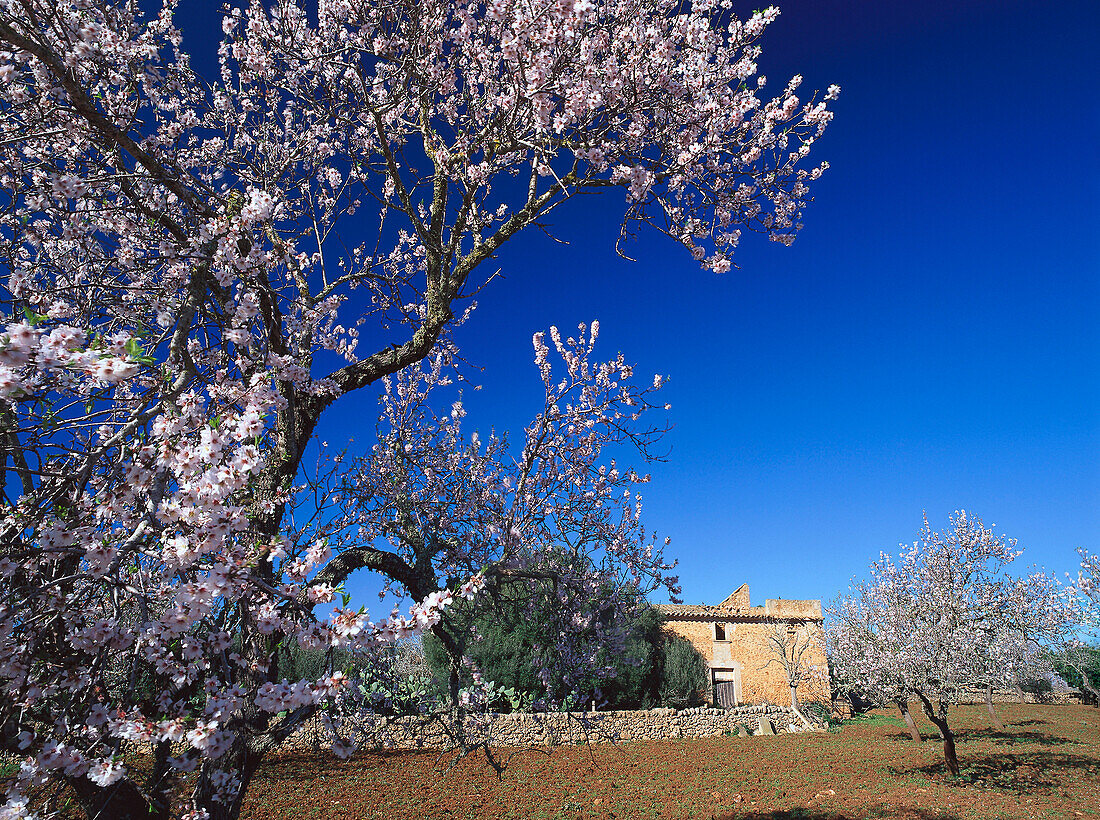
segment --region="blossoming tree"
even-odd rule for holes
[[[1081,547],[1078,551],[1081,563],[1078,577],[1072,586],[1073,594],[1072,602],[1080,628],[1080,634],[1071,635],[1058,649],[1056,657],[1057,664],[1074,672],[1087,701],[1100,708],[1100,693],[1095,684],[1098,649],[1095,641],[1100,637],[1100,557]]]
[[[1090,553],[1081,547],[1078,551],[1081,561],[1081,565],[1077,581],[1074,586],[1075,594],[1074,600],[1080,611],[1083,624],[1088,628],[1095,631],[1100,631],[1100,556]]]
[[[578,194],[614,187],[625,193],[624,226],[648,223],[680,242],[709,270],[726,271],[743,230],[759,231],[786,245],[798,229],[809,186],[825,168],[801,166],[831,116],[824,99],[799,100],[797,77],[770,100],[755,74],[760,38],[777,9],[736,20],[726,0],[683,6],[673,0],[435,0],[256,2],[224,13],[216,77],[198,77],[168,1],[149,18],[136,0],[0,0],[0,265],[6,317],[0,343],[0,689],[0,739],[25,760],[2,809],[4,818],[26,817],[32,790],[46,813],[60,784],[67,784],[92,816],[232,818],[263,756],[323,705],[348,695],[339,673],[287,683],[275,679],[277,647],[289,641],[353,651],[438,622],[453,594],[476,596],[492,572],[517,572],[539,526],[569,532],[564,505],[538,520],[526,498],[480,499],[515,512],[507,527],[449,550],[433,567],[453,567],[454,576],[406,590],[427,593],[410,615],[373,622],[345,602],[321,620],[313,610],[336,594],[334,582],[376,553],[315,537],[326,517],[300,492],[306,448],[327,407],[386,378],[406,386],[420,378],[399,374],[430,356],[454,355],[450,332],[490,278],[483,266],[502,245]],[[565,429],[568,408],[540,423],[567,443],[554,470],[528,485],[535,501],[551,481],[568,480],[586,433]],[[427,433],[404,428],[356,472],[360,498],[378,492],[386,445],[450,435],[443,421]],[[632,519],[608,526],[621,567],[656,566]],[[138,743],[156,751],[148,778],[127,771],[121,756]],[[376,514],[383,500],[363,502],[364,538],[387,538]],[[195,772],[181,806],[169,800],[186,772]],[[602,479],[587,474],[589,488],[631,483],[627,475]],[[577,377],[598,386],[614,369]]]
[[[804,685],[813,687],[815,696],[822,681],[823,671],[808,662],[807,654],[820,650],[820,638],[804,624],[797,626],[774,622],[765,633],[768,657],[761,670],[775,663],[780,666],[788,683],[792,709],[797,711],[799,707],[798,692],[799,687]]]
[[[828,650],[839,689],[881,705],[894,704],[899,710],[913,741],[920,743],[923,739],[909,709],[909,702],[913,695],[900,658],[909,645],[910,627],[908,601],[901,598],[902,587],[894,581],[895,565],[884,560],[871,565],[870,580],[853,585],[848,595],[841,598],[830,613],[831,618],[826,631]]]
[[[457,618],[445,613],[431,629],[452,657],[451,697],[457,700],[459,672],[468,641],[477,637],[464,631],[479,607],[492,607],[497,594],[506,593],[512,607],[521,599],[548,615],[534,658],[544,690],[541,704],[587,703],[598,657],[623,637],[620,629],[609,629],[611,616],[639,606],[645,594],[662,585],[674,596],[679,590],[658,544],[642,528],[640,486],[648,477],[600,460],[606,447],[629,443],[645,457],[665,428],[639,426],[663,380],[640,387],[622,356],[601,363],[591,360],[599,323],[565,340],[551,327],[553,351],[565,364],[565,374],[555,374],[544,333],[534,335],[535,360],[546,392],[542,409],[525,430],[521,450],[513,453],[506,436],[462,434],[463,404],[456,400],[434,413],[431,394],[450,379],[442,376],[439,359],[422,369],[408,368],[386,384],[378,442],[367,455],[353,459],[324,483],[326,497],[343,512],[319,527],[336,554],[312,580],[330,590],[358,568],[377,572],[398,595],[420,601],[450,594],[447,589],[467,577],[482,577],[487,594],[465,605]]]
[[[943,738],[946,766],[953,775],[959,772],[953,732],[948,723],[949,709],[964,692],[983,687],[992,719],[999,724],[989,696],[993,684],[1008,680],[1023,668],[1035,669],[1044,656],[1034,650],[1062,639],[1074,623],[1065,590],[1041,572],[1017,580],[1006,575],[1005,569],[1019,554],[1015,541],[988,529],[980,519],[960,510],[951,517],[948,530],[933,533],[926,519],[919,540],[903,551],[896,562],[885,555],[871,566],[868,580],[856,583],[836,607],[830,648],[838,676],[845,685],[871,693],[882,702],[895,701],[906,715],[904,704],[914,695]],[[916,741],[920,738],[910,718],[907,723]]]

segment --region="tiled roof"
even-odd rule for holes
[[[657,611],[668,617],[706,617],[711,616],[725,618],[736,616],[764,615],[764,607],[755,607],[748,610],[739,610],[713,605],[698,605],[662,604],[656,606]]]
[[[816,601],[799,601],[778,599],[767,601],[765,606],[742,608],[708,605],[658,604],[655,608],[668,619],[705,619],[722,620],[766,618],[802,620],[822,620],[820,602]]]

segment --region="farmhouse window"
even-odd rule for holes
[[[725,624],[715,623],[715,641],[726,641],[727,639],[726,635]]]

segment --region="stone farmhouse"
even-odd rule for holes
[[[799,703],[815,701],[829,705],[829,693],[821,601],[767,599],[764,606],[750,607],[748,584],[743,584],[718,605],[657,605],[665,620],[664,629],[689,640],[705,659],[710,668],[709,701],[725,707],[766,702],[779,705],[790,705],[788,679],[777,649],[769,638],[778,635],[792,647],[808,644],[799,659],[808,676],[798,688]]]

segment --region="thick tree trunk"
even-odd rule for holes
[[[945,720],[940,728],[943,737],[945,761],[948,769],[953,776],[958,776],[960,773],[960,768],[957,757],[955,739],[953,734]]]
[[[899,709],[909,732],[914,742],[919,743],[923,743],[923,738],[910,712],[908,705],[908,701],[903,699],[898,699],[895,702]]]
[[[791,684],[790,688],[791,702],[792,709],[799,710],[799,704],[797,696],[797,687]]]
[[[125,778],[105,788],[97,786],[85,777],[67,779],[89,820],[168,820],[168,802],[164,794],[145,795],[133,781]]]
[[[951,775],[958,776],[960,772],[956,751],[954,735],[948,724],[947,717],[947,706],[943,701],[939,702],[938,714],[924,694],[918,692],[925,714],[938,729],[942,737],[946,765]]]
[[[999,718],[994,708],[992,699],[993,687],[991,683],[987,683],[985,690],[985,703],[992,722],[994,726],[998,731],[1003,732],[1006,728]]]
[[[216,802],[213,798],[215,791],[205,772],[199,789],[198,804],[209,812],[209,820],[239,820],[243,801],[252,778],[265,756],[265,752],[255,747],[239,736],[239,740],[226,753],[223,759],[218,760],[218,769],[228,772],[238,778],[240,784],[233,799],[226,802]]]
[[[449,675],[448,687],[451,709],[457,708],[459,704],[460,686],[460,681],[459,660],[452,660]]]
[[[1093,687],[1089,681],[1085,672],[1081,670],[1081,679],[1082,677],[1081,687],[1087,694],[1085,701],[1095,707],[1100,707],[1100,691]]]

